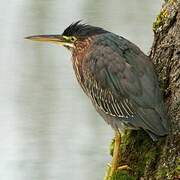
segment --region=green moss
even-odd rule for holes
[[[162,30],[165,26],[167,28],[170,24],[171,20],[176,16],[178,7],[177,6],[177,0],[167,0],[159,15],[156,18],[155,22],[153,24],[153,30],[154,32],[158,32]]]
[[[114,147],[115,143],[115,139],[113,138],[109,148],[109,152],[112,157],[113,155]]]
[[[165,9],[164,8],[156,18],[155,22],[153,24],[153,31],[155,32],[159,31],[157,30],[160,29],[164,24],[168,16],[168,11]]]
[[[142,130],[136,131],[134,131],[126,130],[124,135],[122,138],[122,143],[120,149],[121,157],[120,161],[119,166],[124,165],[128,165],[132,170],[123,171],[119,171],[113,175],[112,180],[117,180],[121,179],[134,180],[144,176],[147,177],[151,177],[152,173],[155,169],[158,162],[158,158],[160,157],[161,151],[161,143],[163,143],[163,141],[158,141],[158,143],[154,143],[148,135],[147,133]],[[114,144],[114,139],[110,147],[111,151],[111,155],[112,155]],[[106,173],[108,173],[109,169],[107,169]]]
[[[176,3],[178,1],[176,0],[168,0],[168,3]]]
[[[127,131],[124,136],[123,139],[123,143],[121,147],[122,158],[120,164],[121,165],[127,164],[132,168],[132,172],[128,172],[131,176],[141,178],[139,177],[143,177],[146,173],[146,176],[150,175],[153,171],[155,169],[151,168],[154,167],[155,168],[157,161],[158,163],[158,158],[161,152],[161,148],[160,147],[161,141],[157,142],[159,143],[154,143],[147,134],[146,132],[142,131]]]
[[[167,169],[164,167],[161,168],[161,170],[160,168],[156,174],[156,178],[158,179],[161,179],[167,177]]]
[[[180,166],[179,164],[176,168],[176,172],[179,173],[180,173]]]
[[[176,163],[177,165],[175,170],[177,174],[180,174],[180,158],[178,157],[176,161]]]
[[[137,177],[129,175],[126,171],[122,171],[115,173],[111,179],[112,180],[137,180]]]

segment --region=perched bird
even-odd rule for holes
[[[137,46],[126,39],[102,28],[84,24],[79,21],[68,26],[61,35],[38,35],[26,37],[26,38],[31,40],[49,42],[64,46],[71,51],[73,68],[78,81],[83,90],[92,102],[96,110],[115,131],[115,144],[112,162],[112,166],[110,176],[118,169],[118,153],[121,140],[119,130],[126,128],[138,130],[139,129],[144,129],[154,141],[160,136],[164,136],[168,134],[168,125],[163,100],[158,83],[157,77],[154,70],[153,65],[150,60]],[[127,168],[126,165],[121,168]]]

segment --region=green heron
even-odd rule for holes
[[[153,65],[150,60],[137,46],[126,39],[102,28],[84,24],[79,21],[68,26],[61,35],[36,35],[27,37],[27,39],[38,41],[48,42],[62,45],[72,52],[72,62],[76,77],[84,92],[90,99],[96,110],[115,131],[115,142],[111,168],[110,177],[117,169],[129,168],[127,165],[118,168],[119,154],[119,149],[121,141],[120,131],[126,128],[138,130],[139,129],[144,129],[155,142],[159,136],[164,136],[168,134],[168,125],[163,100],[158,83],[157,77],[154,70]]]

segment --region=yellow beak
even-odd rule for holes
[[[74,47],[73,44],[67,41],[67,38],[63,37],[65,36],[59,35],[35,35],[31,36],[25,37],[25,39],[33,40],[34,41],[45,42],[49,42],[55,44],[66,46],[70,47]]]

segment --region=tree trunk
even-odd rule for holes
[[[112,179],[121,180],[134,180],[138,179],[143,180],[172,180],[180,178],[180,156],[178,156],[180,152],[180,136],[179,132],[180,128],[180,81],[180,0],[166,0],[163,6],[161,11],[153,25],[154,35],[154,42],[151,49],[150,56],[155,66],[155,68],[159,78],[160,85],[164,94],[164,97],[170,121],[170,125],[171,129],[169,134],[167,137],[161,138],[158,142],[154,143],[148,136],[145,132],[141,131],[131,131],[127,130],[123,138],[123,143],[121,147],[122,159],[120,165],[128,164],[132,169],[131,171],[121,171],[113,175]]]

